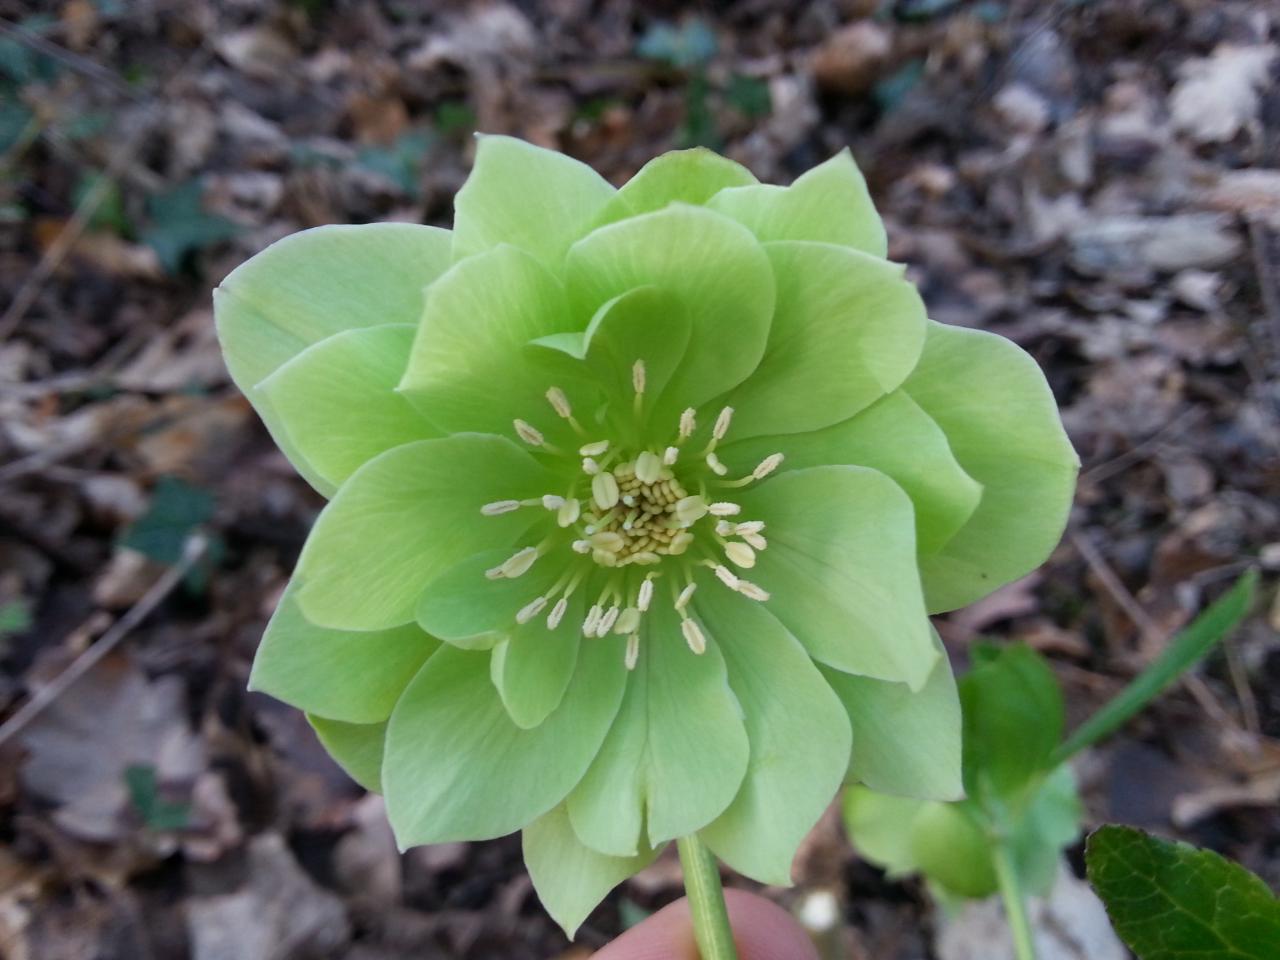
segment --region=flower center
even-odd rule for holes
[[[530,506],[554,512],[557,529],[536,546],[527,546],[485,574],[491,579],[521,577],[542,557],[554,554],[565,567],[552,589],[532,599],[515,616],[524,625],[547,610],[547,629],[558,629],[576,589],[599,591],[583,622],[582,631],[586,637],[627,636],[624,658],[629,670],[637,664],[642,620],[653,600],[656,578],[666,577],[684,638],[695,655],[706,651],[706,638],[691,612],[696,566],[711,568],[718,582],[750,599],[765,602],[769,593],[728,568],[750,569],[766,546],[763,520],[739,519],[743,508],[729,499],[713,500],[710,489],[729,494],[771,474],[784,459],[779,452],[765,458],[748,475],[731,481],[715,450],[730,428],[734,410],[727,406],[719,412],[705,447],[695,455],[687,446],[697,429],[697,412],[691,408],[683,411],[669,445],[624,452],[607,439],[594,440],[575,418],[569,400],[560,388],[551,386],[546,395],[551,408],[584,441],[576,452],[582,461],[567,492],[526,500],[503,500],[484,505],[480,512],[492,516]],[[539,429],[518,418],[513,425],[518,438],[550,457],[565,459],[573,455],[547,442]],[[633,412],[640,423],[645,415],[645,365],[638,359],[632,368]]]

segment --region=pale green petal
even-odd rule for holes
[[[564,805],[560,805],[525,827],[522,838],[524,860],[535,889],[545,909],[571,940],[586,918],[613,888],[645,867],[657,857],[658,850],[645,851],[635,857],[613,857],[598,852],[582,844],[573,831]]]
[[[416,323],[421,315],[424,288],[446,269],[450,261],[450,233],[436,228],[404,223],[384,223],[358,226],[323,226],[284,237],[233,271],[214,292],[215,320],[226,363],[235,383],[256,408],[283,451],[306,478],[323,493],[330,494],[334,489],[290,442],[270,402],[255,388],[268,376],[307,347],[344,330],[389,324]]]
[[[646,842],[653,845],[697,831],[723,812],[737,793],[748,765],[749,747],[738,704],[729,687],[724,661],[714,640],[709,640],[705,654],[695,656],[685,643],[672,605],[656,600],[642,627],[639,661],[628,680],[624,704],[595,762],[569,798],[568,807],[574,830],[582,841],[596,850],[618,856],[633,856]],[[621,637],[613,646],[613,655],[622,658]]]
[[[814,430],[845,420],[899,386],[915,366],[925,340],[926,309],[914,285],[903,277],[904,267],[856,250],[831,244],[791,241],[765,244],[777,286],[777,303],[765,355],[756,371],[731,394],[727,402],[736,409],[732,432],[735,439],[773,433],[790,433]]]
[[[1028,573],[1044,561],[1062,536],[1074,492],[1079,461],[1063,428],[1052,393],[1035,361],[1012,342],[987,332],[951,327],[931,321],[921,361],[903,387],[943,430],[960,465],[985,488],[974,515],[938,554],[922,559],[921,570],[931,613],[961,607]]]
[[[277,415],[290,442],[326,481],[336,488],[360,466],[378,454],[399,445],[437,435],[436,431],[396,389],[406,364],[416,328],[406,323],[342,331],[306,349],[278,368],[258,388]]]
[[[553,440],[560,439],[560,423],[544,395],[551,382],[546,373],[531,361],[525,345],[536,338],[574,329],[574,323],[560,282],[530,256],[513,246],[502,246],[457,264],[430,288],[422,321],[399,389],[424,415],[446,432],[481,431],[511,435],[513,418],[527,419]],[[560,384],[566,391],[573,385]]]
[[[521,728],[530,729],[542,723],[561,702],[571,680],[578,658],[584,612],[582,593],[575,593],[570,599],[566,612],[555,629],[547,629],[546,611],[525,624],[515,626],[508,640],[497,646],[492,653],[491,677],[512,720]]]
[[[995,892],[998,886],[992,854],[992,840],[965,804],[945,803],[930,803],[921,809],[912,825],[912,855],[919,868],[932,883],[936,883],[950,893],[969,898],[984,898]]]
[[[489,677],[488,654],[442,646],[404,693],[389,721],[384,779],[389,817],[400,845],[495,838],[522,828],[557,805],[582,776],[596,754],[619,708],[626,670],[611,646],[598,642],[585,645],[570,686],[560,707],[534,730],[521,730],[509,717]]]
[[[869,467],[890,476],[908,495],[914,503],[918,554],[934,553],[961,528],[977,507],[983,489],[958,463],[943,431],[903,390],[896,390],[848,420],[809,433],[757,438],[725,447],[720,458],[743,476],[765,457],[777,451],[785,455],[780,471],[832,464],[844,464]]]
[[[847,710],[853,733],[849,777],[883,793],[933,800],[956,800],[964,796],[961,775],[961,707],[952,670],[944,649],[934,636],[939,656],[924,687],[914,693],[904,684],[871,679],[826,668],[821,671]]]
[[[372,724],[354,724],[307,714],[307,718],[325,749],[350,777],[367,790],[376,793],[382,793],[381,779],[387,722]]]
[[[750,744],[750,762],[741,788],[728,809],[699,833],[711,849],[732,868],[762,883],[790,885],[792,860],[802,840],[829,805],[841,785],[849,758],[850,730],[844,708],[800,644],[768,613],[767,606],[730,592],[712,576],[702,577],[692,603],[709,636],[714,638],[727,663],[730,685],[740,704]]]
[[[932,804],[928,801],[877,793],[865,787],[855,785],[847,788],[843,800],[843,814],[846,828],[855,851],[861,858],[881,867],[893,878],[913,872],[917,867],[912,848],[913,825],[918,814]]]
[[[865,181],[850,152],[846,148],[829,160],[803,174],[789,187],[763,185],[729,188],[712,197],[708,206],[732,217],[745,225],[763,241],[784,240],[809,240],[844,245],[882,258],[887,252],[887,239],[883,224],[872,203]]]
[[[564,572],[564,556],[555,552],[538,560],[525,574],[516,578],[487,579],[484,572],[498,566],[512,554],[510,548],[486,551],[467,558],[447,570],[427,585],[420,596],[415,618],[422,629],[441,640],[464,649],[487,650],[516,635],[516,615],[520,610],[553,585]],[[527,516],[536,516],[537,507],[524,509]]]
[[[295,601],[296,581],[287,586],[268,625],[256,653],[249,681],[249,689],[265,692],[295,707],[326,718],[357,724],[377,723],[386,719],[404,688],[439,644],[414,624],[365,633],[327,629],[307,622]]]
[[[906,683],[916,690],[924,684],[937,658],[919,584],[911,500],[891,479],[876,471],[854,466],[827,466],[783,473],[735,497],[743,505],[743,520],[765,520],[768,549],[760,553],[749,578],[770,593],[769,609],[817,660],[844,672]]]
[[[705,148],[697,147],[691,149],[667,152],[651,160],[620,189],[606,208],[601,218],[601,224],[657,210],[673,202],[704,206],[713,195],[726,188],[752,185],[758,182],[746,167]]]
[[[702,208],[678,204],[601,228],[573,246],[567,258],[567,285],[572,303],[580,313],[591,314],[614,297],[640,286],[653,286],[674,296],[683,306],[693,326],[683,362],[674,376],[659,414],[699,405],[735,386],[754,370],[764,352],[774,305],[774,281],[766,255],[750,233],[732,220]]]
[[[615,192],[613,187],[588,166],[568,156],[506,136],[483,135],[478,138],[474,168],[454,200],[455,213],[453,258],[457,260],[505,243],[519,247],[549,266],[556,267],[571,244],[585,234]]]
[[[505,438],[472,433],[398,446],[368,462],[353,475],[319,517],[303,549],[295,574],[300,583],[297,600],[309,621],[336,629],[377,630],[413,622],[419,597],[428,583],[455,563],[482,550],[513,545],[535,519],[529,510],[484,517],[479,508],[496,500],[532,498],[552,491],[554,479],[526,452]]]

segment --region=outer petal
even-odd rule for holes
[[[853,417],[823,429],[801,434],[757,438],[725,447],[720,458],[744,475],[767,455],[780,451],[786,456],[779,470],[785,471],[830,464],[843,464],[869,467],[890,476],[908,495],[914,505],[918,554],[934,553],[962,527],[977,507],[983,488],[958,464],[945,435],[935,422],[903,390],[896,390]]]
[[[561,284],[530,255],[514,247],[504,245],[457,264],[429,290],[425,312],[399,389],[424,415],[446,432],[473,430],[509,434],[514,416],[528,418],[550,433],[560,424],[545,399],[550,377],[531,362],[525,346],[530,340],[575,328]]]
[[[628,217],[655,211],[673,202],[704,205],[718,192],[727,188],[753,185],[758,182],[747,168],[706,148],[697,148],[667,152],[651,160],[620,189],[606,208],[601,219],[604,224]]]
[[[971,519],[936,555],[923,559],[921,568],[930,610],[935,613],[962,606],[1021,576],[1042,563],[1060,539],[1070,507],[1080,462],[1063,428],[1052,394],[1035,360],[1011,342],[993,334],[931,323],[920,363],[903,388],[941,426],[961,466],[985,487],[980,504]]]
[[[633,857],[615,857],[602,854],[582,844],[573,832],[565,806],[560,805],[527,826],[522,833],[524,859],[535,889],[545,908],[571,940],[586,918],[612,889],[653,861],[659,850],[645,851]]]
[[[529,454],[501,436],[462,434],[400,446],[379,456],[358,470],[321,514],[302,551],[295,574],[301,585],[296,599],[304,615],[313,623],[338,629],[377,630],[412,622],[421,591],[443,570],[480,550],[512,544],[531,522],[525,510],[494,517],[482,516],[479,507],[494,500],[531,498],[553,490],[553,479]]]
[[[823,675],[843,703],[852,726],[853,735],[849,777],[883,793],[933,800],[957,800],[963,796],[961,769],[961,707],[952,670],[944,649],[934,636],[939,656],[924,687],[914,693],[904,684],[868,679],[823,667]]]
[[[701,208],[676,203],[658,212],[642,215],[596,230],[571,248],[566,263],[568,291],[576,310],[590,314],[612,298],[640,286],[653,286],[674,295],[683,305],[693,326],[684,361],[668,387],[669,407],[697,406],[733,387],[753,371],[763,355],[774,306],[774,282],[767,257],[750,233],[732,220]]]
[[[309,346],[342,331],[358,327],[417,322],[422,310],[423,290],[449,265],[450,232],[413,224],[385,223],[359,226],[325,226],[297,233],[278,241],[232,272],[214,292],[215,319],[226,363],[235,383],[254,405],[282,449],[302,474],[325,495],[334,490],[290,443],[270,402],[255,387],[283,364]]]
[[[386,721],[375,724],[353,724],[307,714],[307,718],[325,749],[352,779],[367,790],[376,793],[382,793],[381,775],[384,746],[387,725]]]
[[[765,244],[777,285],[777,303],[765,355],[756,371],[729,396],[728,404],[735,407],[733,437],[815,430],[847,419],[899,386],[915,366],[924,342],[926,310],[915,287],[903,277],[904,267],[859,251],[831,244],[790,241]]]
[[[594,758],[621,702],[625,670],[615,651],[603,644],[585,646],[576,674],[561,706],[535,730],[522,730],[511,721],[489,679],[487,655],[444,646],[433,656],[403,695],[389,721],[384,780],[390,821],[401,846],[459,840],[490,839],[522,828],[560,803]]]
[[[550,267],[556,267],[571,244],[584,235],[616,191],[590,167],[570,157],[510,137],[487,135],[478,137],[475,165],[468,179],[455,198],[454,260],[467,257],[504,243],[520,247]]]
[[[814,659],[845,672],[905,683],[917,690],[925,683],[937,658],[919,586],[911,501],[891,479],[874,470],[845,466],[826,466],[784,473],[739,496],[744,518],[766,521],[769,548],[760,554],[750,578],[772,594],[769,610],[806,648]]]
[[[296,583],[288,585],[266,629],[256,655],[249,681],[249,689],[265,692],[296,707],[325,718],[355,724],[379,723],[389,716],[396,701],[414,675],[440,643],[413,624],[386,630],[363,633],[336,630],[315,626],[307,621],[296,604]]]
[[[307,348],[279,368],[257,388],[278,416],[290,444],[303,455],[324,480],[336,488],[369,459],[393,447],[437,435],[437,431],[395,389],[404,370],[416,329],[413,325],[395,324],[344,331]]]
[[[709,576],[700,586],[694,602],[709,634],[716,639],[728,666],[730,684],[742,708],[750,746],[750,761],[743,785],[728,809],[699,833],[715,853],[736,870],[763,883],[790,885],[792,861],[800,843],[839,790],[848,763],[850,738],[849,723],[843,707],[802,646],[767,612],[767,607],[731,593]]]
[[[713,639],[702,656],[694,655],[685,644],[672,606],[656,603],[645,619],[638,665],[629,678],[624,704],[595,762],[569,798],[568,806],[575,833],[589,846],[601,852],[622,856],[634,855],[647,842],[654,845],[698,830],[724,811],[738,791],[748,764],[749,745],[736,699],[728,686],[724,661]]]
[[[810,240],[845,245],[882,258],[887,252],[887,240],[883,224],[872,203],[865,181],[850,152],[846,148],[831,159],[800,176],[790,187],[763,185],[727,189],[710,199],[708,206],[732,217],[745,225],[763,241],[782,240]]]
[[[843,801],[843,812],[846,828],[857,853],[864,859],[885,869],[891,877],[901,876],[918,869],[912,849],[913,824],[918,814],[933,804],[928,801],[877,793],[865,787],[855,785],[847,788]]]
[[[569,607],[557,627],[549,630],[543,616],[516,627],[510,639],[494,649],[491,664],[491,678],[511,719],[521,728],[528,729],[540,725],[561,702],[571,680],[578,660],[584,610],[582,593],[575,593],[570,599]]]

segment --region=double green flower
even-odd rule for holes
[[[231,372],[296,468],[331,501],[317,521],[258,653],[251,684],[307,711],[327,748],[364,785],[382,792],[400,845],[489,838],[523,829],[526,859],[539,895],[570,932],[612,886],[642,867],[671,839],[695,833],[730,866],[765,883],[787,883],[795,848],[847,778],[887,793],[942,800],[960,795],[960,719],[954,681],[927,615],[969,603],[1037,566],[1060,538],[1078,466],[1043,377],[1033,360],[1004,338],[933,323],[901,266],[886,260],[885,232],[849,153],[842,153],[785,188],[759,184],[744,167],[701,149],[660,156],[617,191],[578,161],[504,137],[483,137],[451,231],[405,224],[317,228],[281,240],[231,274],[215,294],[218,329]]]

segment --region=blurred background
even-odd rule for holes
[[[379,797],[364,795],[326,758],[299,712],[244,689],[256,642],[322,501],[289,468],[226,376],[213,335],[210,290],[237,264],[283,234],[322,223],[395,219],[449,225],[452,198],[469,169],[475,131],[510,133],[575,154],[617,184],[665,149],[705,143],[779,183],[851,145],[888,224],[892,258],[908,263],[937,320],[998,331],[1030,350],[1047,372],[1085,466],[1068,534],[1045,569],[938,623],[958,669],[976,637],[1023,639],[1051,657],[1077,721],[1150,661],[1172,633],[1249,564],[1280,570],[1280,9],[1271,0],[763,0],[697,4],[607,0],[417,3],[406,0],[0,0],[0,733],[0,955],[9,960],[222,960],[582,957],[680,892],[678,864],[664,858],[611,895],[570,946],[535,902],[515,839],[395,852]],[[1211,846],[1280,885],[1280,615],[1269,576],[1264,609],[1200,670],[1078,767],[1092,823],[1120,820]],[[946,921],[915,882],[895,883],[856,858],[834,812],[819,825],[796,861],[797,888],[766,891],[818,929],[828,957],[999,959],[1004,944],[992,911]],[[1098,912],[1066,905],[1061,957],[1082,960]]]

